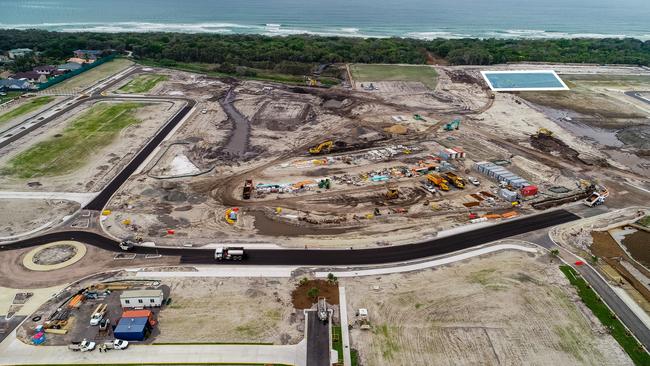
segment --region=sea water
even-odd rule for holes
[[[62,31],[136,32],[157,31],[204,33],[248,33],[272,35],[285,35],[305,33],[323,35],[379,37],[394,36],[426,39],[472,37],[491,38],[633,37],[645,40],[650,39],[650,0],[375,0],[108,0],[0,0],[0,28],[40,28]]]

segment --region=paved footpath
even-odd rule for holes
[[[120,351],[116,350],[105,353],[101,353],[96,350],[91,352],[75,352],[68,350],[66,346],[35,346],[27,345],[16,339],[15,331],[0,344],[0,364],[7,365],[41,364],[46,365],[57,364],[72,364],[151,363],[185,363],[189,364],[210,363],[228,363],[281,364],[299,366],[305,366],[306,350],[306,340],[295,345],[131,345],[128,349]]]

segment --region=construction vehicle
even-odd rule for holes
[[[95,349],[96,343],[85,339],[83,341],[79,342],[72,342],[68,347],[69,350],[75,351],[79,351],[84,352],[91,351]]]
[[[458,130],[460,127],[461,120],[458,118],[459,119],[454,119],[454,120],[444,125],[444,130],[447,131]]]
[[[437,174],[427,174],[426,178],[427,178],[428,181],[432,183],[439,188],[444,191],[449,191],[450,189],[448,185],[448,181],[444,178]]]
[[[329,178],[325,178],[327,179],[323,179],[318,182],[318,187],[322,189],[330,189],[331,185],[331,182]]]
[[[603,204],[609,195],[609,193],[607,189],[603,187],[597,187],[593,185],[587,189],[593,192],[585,199],[584,204],[589,207],[594,207]]]
[[[135,244],[132,240],[128,240],[127,238],[127,240],[123,240],[119,245],[120,249],[124,251],[129,251],[134,248]]]
[[[236,261],[244,259],[245,255],[244,248],[242,247],[218,247],[215,251],[215,260],[231,260]]]
[[[368,330],[371,329],[370,324],[370,322],[368,314],[368,310],[365,308],[360,308],[357,313],[357,320],[360,326],[360,329],[364,330]]]
[[[326,140],[318,145],[313,147],[309,149],[309,153],[313,155],[324,154],[339,151],[344,151],[347,147],[347,143],[344,141],[338,141]]]
[[[91,326],[95,326],[99,324],[104,317],[107,311],[107,304],[99,304],[96,308],[92,314],[89,322]]]
[[[328,318],[328,313],[326,301],[325,297],[319,297],[318,300],[317,308],[318,316],[319,320],[323,322],[327,322],[329,317]]]
[[[426,121],[422,116],[418,114],[414,114],[413,118],[417,121],[421,121],[426,122]]]
[[[448,179],[455,187],[460,189],[464,189],[465,185],[465,182],[463,178],[451,172],[448,172],[445,174]]]
[[[387,200],[397,199],[399,196],[399,190],[397,186],[395,185],[388,185],[387,187],[387,191],[385,195]]]
[[[543,136],[550,137],[553,135],[553,132],[548,129],[544,128],[539,128],[537,132],[537,137]]]
[[[246,180],[243,189],[243,193],[242,195],[243,199],[250,199],[253,189],[253,181],[249,179],[250,180]]]

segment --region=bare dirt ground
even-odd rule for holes
[[[12,199],[2,199],[0,202],[0,237],[10,236],[31,231],[53,221],[52,219],[69,215],[79,209],[79,204],[73,202],[61,200]],[[35,215],[36,212],[40,214]]]
[[[181,105],[175,102],[145,102],[143,107],[137,110],[135,116],[142,122],[130,126],[122,130],[120,134],[109,146],[96,150],[89,146],[87,162],[72,173],[54,177],[26,179],[15,178],[8,176],[0,176],[0,185],[6,190],[23,190],[28,188],[27,183],[32,183],[30,189],[42,191],[77,192],[92,192],[99,191],[108,180],[114,176],[130,159],[137,152],[139,147],[165,123]],[[54,138],[64,130],[75,117],[87,110],[95,103],[115,103],[113,102],[90,102],[49,123],[46,128],[37,129],[22,139],[0,149],[0,166],[5,164],[19,153],[28,149],[36,143]]]
[[[589,365],[602,364],[631,365],[631,360],[580,300],[574,289],[548,256],[532,255],[515,252],[504,252],[437,269],[407,274],[357,279],[345,279],[340,282],[346,289],[350,322],[359,308],[368,308],[372,330],[362,330],[355,326],[351,331],[352,347],[359,350],[362,365],[447,365],[470,364],[493,365],[503,364],[574,365]]]
[[[47,110],[56,104],[62,102],[66,97],[55,97],[47,104],[28,113],[19,116],[5,122],[0,122],[0,132],[11,128],[21,123],[26,120],[35,116],[42,112]],[[41,97],[39,95],[29,98],[21,98],[10,103],[4,104],[2,108],[0,108],[0,115],[10,112],[15,109],[31,101],[36,98]]]
[[[290,247],[319,246],[371,247],[411,242],[435,236],[437,232],[467,224],[470,212],[485,215],[513,210],[509,202],[496,198],[495,202],[475,199],[481,189],[497,196],[497,183],[474,170],[475,161],[496,161],[540,188],[541,195],[524,199],[516,210],[519,215],[530,213],[534,202],[558,195],[549,188],[565,187],[570,195],[580,190],[580,179],[606,183],[616,206],[642,199],[626,190],[626,182],[643,187],[644,174],[630,167],[639,151],[603,148],[584,132],[570,126],[565,114],[553,115],[546,109],[513,93],[491,93],[479,73],[480,67],[437,67],[438,82],[434,91],[420,92],[405,85],[388,85],[375,91],[292,87],[254,81],[219,80],[189,73],[157,70],[170,76],[155,93],[190,96],[200,101],[196,111],[151,162],[143,174],[127,183],[108,206],[114,213],[105,223],[111,233],[121,238],[136,233],[167,245],[182,243],[198,246],[214,242],[214,238],[233,243],[276,243]],[[606,99],[605,107],[621,105],[628,98],[621,91],[650,74],[640,68],[557,65],[562,72],[570,73],[587,105]],[[424,189],[425,177],[399,175],[435,160],[442,149],[460,147],[468,154],[463,160],[447,160],[458,175],[479,177],[482,186],[433,194]],[[357,146],[346,152],[310,156],[307,149],[327,140],[340,141]],[[182,165],[199,168],[201,175],[162,181],[153,177]],[[242,199],[243,184],[248,179],[261,186],[249,200]],[[236,136],[239,154],[231,154],[234,127],[245,125],[248,137]],[[386,183],[398,185],[400,198],[390,201],[385,199]],[[239,207],[238,221],[232,225],[224,221],[226,209]],[[461,130],[443,131],[442,125],[460,116]],[[615,93],[601,79],[624,80]],[[553,131],[553,138],[543,139],[535,136],[541,127]],[[317,181],[328,178],[332,182],[330,189],[318,188]],[[633,117],[640,117],[645,107],[637,105]],[[530,66],[508,65],[495,68],[514,69]],[[618,138],[609,132],[600,139]],[[553,65],[540,65],[531,68],[548,69]],[[225,112],[237,110],[236,119]],[[169,236],[166,229],[174,229],[176,234]],[[416,121],[414,113],[425,118]],[[387,182],[381,176],[390,176]]]
[[[304,314],[291,306],[290,291],[293,285],[286,279],[225,278],[193,278],[166,278],[162,284],[169,286],[172,303],[159,313],[159,334],[154,342],[203,342],[296,344],[302,339],[304,330]]]

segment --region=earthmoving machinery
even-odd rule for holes
[[[432,173],[426,176],[427,180],[432,183],[440,189],[444,191],[449,191],[450,189],[448,185],[448,181],[444,178],[438,174]]]
[[[318,145],[313,147],[309,149],[309,154],[314,155],[325,154],[338,151],[343,151],[348,147],[346,141],[338,141],[326,140]]]
[[[422,116],[418,114],[414,114],[413,118],[417,121],[421,121],[426,122],[426,121]]]
[[[445,174],[447,178],[456,188],[460,189],[464,189],[465,185],[465,182],[463,178],[451,172],[448,172]]]
[[[604,187],[599,186],[595,185],[591,185],[586,191],[591,191],[591,194],[585,199],[584,204],[589,207],[592,207],[600,205],[604,203],[609,194],[608,190]]]
[[[243,199],[250,199],[253,189],[253,181],[249,179],[250,180],[246,180],[243,188],[243,192],[242,195]]]
[[[125,251],[129,251],[133,249],[135,245],[134,241],[128,239],[120,242],[119,246],[121,250]]]
[[[537,132],[537,137],[544,136],[549,137],[553,136],[553,132],[548,129],[544,128],[539,128]]]
[[[322,189],[330,189],[331,185],[331,182],[329,178],[327,178],[325,179],[319,180],[318,185],[319,188]]]
[[[243,260],[245,256],[244,247],[218,247],[215,251],[215,260],[231,260],[236,261]]]
[[[387,190],[385,195],[386,199],[390,200],[397,199],[399,196],[399,190],[397,186],[393,184],[392,185],[388,184],[390,185],[387,185]]]
[[[445,124],[444,126],[444,130],[447,131],[458,130],[460,127],[461,120],[458,118],[450,122]]]

